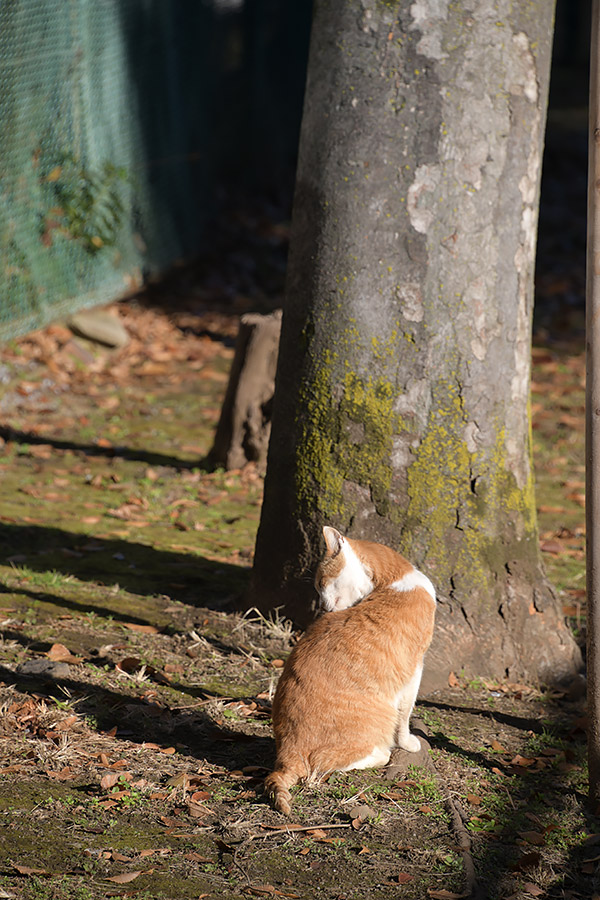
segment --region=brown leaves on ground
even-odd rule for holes
[[[133,302],[111,304],[105,310],[118,319],[129,334],[129,343],[117,351],[89,343],[76,336],[65,325],[53,324],[42,330],[30,333],[16,341],[14,352],[9,344],[5,349],[5,359],[11,360],[13,352],[18,360],[29,359],[47,367],[57,384],[88,391],[90,395],[101,394],[104,384],[122,384],[130,380],[155,378],[169,374],[174,363],[185,364],[190,373],[195,375],[223,352],[223,344],[208,335],[197,335],[203,324],[207,332],[226,334],[233,339],[237,331],[237,316],[218,312],[205,313],[201,321],[198,315],[174,312],[169,317],[152,308],[145,308]],[[30,378],[21,380],[16,390],[25,397],[43,389],[39,381]],[[118,405],[112,397],[102,399],[103,408],[110,410]],[[92,383],[89,379],[90,374],[95,375]]]
[[[265,884],[261,885],[249,886],[243,888],[243,892],[255,896],[271,896],[289,898],[293,898],[293,900],[299,900],[300,895],[294,892],[280,890],[269,884]]]
[[[250,657],[236,656],[236,668],[245,675],[260,672],[260,685],[233,691],[234,678],[210,697],[202,689],[224,664],[225,655],[202,642],[209,619],[190,605],[184,613],[193,623],[172,637],[168,628],[116,619],[98,643],[101,674],[119,700],[103,711],[109,716],[96,729],[70,704],[60,709],[39,695],[15,693],[2,709],[0,733],[5,739],[4,775],[11,781],[35,777],[50,788],[69,791],[97,817],[82,826],[82,834],[102,835],[102,881],[112,880],[114,889],[153,871],[142,868],[170,852],[169,866],[188,837],[198,843],[180,855],[188,869],[210,863],[228,886],[237,877],[236,891],[251,896],[305,896],[306,892],[255,868],[246,880],[241,872],[265,856],[254,848],[289,847],[296,863],[317,879],[323,859],[334,861],[338,872],[357,861],[365,876],[373,872],[396,893],[415,891],[434,900],[461,900],[461,876],[431,875],[432,854],[441,847],[459,853],[439,803],[425,794],[417,777],[384,785],[376,772],[340,777],[344,791],[356,776],[367,796],[356,795],[347,806],[326,794],[337,782],[299,793],[300,824],[283,823],[259,798],[268,755],[270,696],[284,653],[281,647],[242,650]],[[502,878],[534,897],[543,895],[533,879],[549,865],[561,876],[567,869],[552,841],[553,819],[521,817],[530,796],[543,784],[566,777],[578,763],[569,745],[539,749],[518,721],[550,714],[535,707],[540,691],[516,681],[469,686],[466,677],[455,672],[450,675],[448,696],[462,709],[452,722],[439,710],[441,734],[450,737],[458,750],[448,755],[438,743],[436,765],[449,762],[442,790],[462,799],[462,813],[476,825],[471,836],[483,861],[488,846],[505,851]],[[69,369],[68,359],[78,352],[72,336],[46,330],[21,344],[22,357],[48,361],[72,399],[94,400],[107,421],[120,410],[116,389],[136,384],[148,391],[172,376],[190,380],[210,370],[219,355],[231,355],[231,350],[205,335],[198,343],[198,317],[158,322],[156,313],[132,308],[118,308],[134,340],[123,351],[94,350]],[[57,451],[49,442],[21,447],[34,476],[19,499],[56,514],[77,468],[78,491],[86,490],[83,523],[92,526],[110,519],[127,541],[131,529],[153,523],[158,511],[131,482],[106,464],[120,438],[108,428],[93,438],[103,466],[94,468],[78,457],[44,483],[39,474]],[[578,563],[585,534],[581,520],[562,518],[582,514],[583,488],[579,471],[565,475],[569,460],[552,463],[562,493],[540,507],[546,519],[541,538],[547,561]],[[185,497],[173,489],[160,509],[172,532],[189,532],[188,544],[170,543],[170,552],[197,553],[196,542],[212,528],[195,520],[199,510],[213,516],[227,499],[230,486],[224,479],[186,471],[176,477],[194,492]],[[152,822],[158,842],[174,843],[174,849],[147,848],[135,855],[112,849],[113,827],[133,816],[138,802],[143,804],[139,819]],[[86,660],[75,676],[98,688],[87,644],[73,641],[57,618],[55,644],[46,641],[36,653],[74,665]],[[539,393],[538,429],[554,429],[560,441],[573,433],[578,418],[575,391],[560,394],[562,409],[553,417],[547,415],[547,400],[555,401],[556,385]],[[44,390],[33,368],[19,384],[18,403],[44,402]],[[91,557],[104,547],[102,530],[93,528],[68,552]],[[72,434],[90,426],[91,412],[61,412],[62,427]],[[164,477],[164,466],[143,461],[138,472],[155,490]],[[574,581],[566,600],[575,613],[585,607],[585,591]],[[252,468],[228,476],[248,489],[261,483]],[[152,413],[173,420],[172,403],[158,399]],[[242,561],[222,540],[213,558]],[[362,816],[354,809],[358,799],[367,800],[378,817]],[[215,634],[236,653],[230,623]],[[178,445],[200,455],[200,444],[191,433]],[[487,800],[493,790],[497,809],[505,798],[505,810],[493,820]],[[472,771],[483,757],[489,781],[472,779]],[[147,717],[143,730],[131,717],[136,703]],[[27,740],[31,755],[14,758],[14,746]],[[514,728],[493,719],[496,709],[515,719]],[[574,713],[569,741],[584,738]],[[227,768],[208,762],[217,747],[217,759],[237,760]],[[171,581],[183,589],[191,583],[175,569]],[[590,843],[584,865],[595,868],[595,844]],[[490,717],[468,716],[469,704],[488,711]],[[23,856],[22,876],[36,872],[25,865],[36,858]],[[49,420],[37,414],[42,440]],[[235,831],[251,844],[241,852]],[[14,599],[7,600],[6,615],[12,619]],[[204,656],[211,661],[208,673],[201,668]],[[545,378],[562,376],[557,366]],[[69,606],[75,625],[81,616]],[[191,642],[190,626],[201,636]],[[375,784],[387,790],[367,793]],[[206,414],[216,420],[216,406]],[[190,695],[174,696],[183,687]],[[409,836],[401,834],[408,819]]]
[[[21,732],[57,743],[62,740],[62,736],[72,731],[77,732],[81,730],[83,724],[79,715],[65,712],[51,705],[42,697],[31,696],[25,699],[19,698],[6,705],[1,716],[0,733],[9,734],[13,732]]]

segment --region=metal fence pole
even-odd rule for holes
[[[587,565],[587,662],[589,726],[588,733],[589,795],[594,806],[600,802],[600,151],[600,87],[599,20],[600,0],[593,0],[591,38],[589,129],[588,206],[586,308],[586,521]]]

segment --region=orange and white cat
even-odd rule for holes
[[[424,656],[432,637],[436,604],[435,592],[430,580],[398,553],[380,544],[347,538],[327,525],[323,530],[328,551],[317,569],[315,583],[323,609],[327,611],[308,628],[286,661],[273,701],[273,724],[277,751],[274,771],[265,779],[265,789],[279,812],[290,814],[290,787],[300,781],[313,781],[335,770],[343,771],[386,765],[394,745],[415,753],[420,749],[420,740],[409,731],[409,721],[420,683]]]

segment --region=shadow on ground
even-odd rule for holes
[[[247,586],[250,567],[212,560],[182,552],[161,550],[135,541],[115,538],[95,538],[61,529],[41,526],[0,523],[0,557],[4,560],[22,562],[31,570],[41,573],[56,572],[98,585],[117,587],[138,595],[164,595],[192,606],[200,606],[215,609],[234,609]],[[92,611],[119,617],[119,611],[113,608],[102,610],[85,599],[66,599],[62,596],[56,598],[56,605],[83,612]],[[21,584],[16,589],[5,585],[4,592],[28,594]],[[52,595],[47,595],[48,602],[54,602]],[[128,611],[123,617],[131,619]],[[36,599],[43,599],[36,591]]]
[[[174,745],[181,754],[234,770],[250,764],[269,767],[274,763],[274,740],[228,728],[225,724],[219,724],[204,711],[204,707],[211,698],[211,692],[203,688],[196,689],[174,683],[170,687],[198,700],[188,704],[185,708],[171,707],[155,699],[135,696],[72,677],[30,676],[20,674],[0,665],[0,682],[14,686],[23,693],[50,696],[63,700],[67,691],[70,696],[78,698],[77,710],[97,723],[98,734],[116,729],[115,740],[123,739],[135,743],[151,742],[166,747]]]
[[[57,450],[81,452],[87,456],[113,459],[117,457],[125,460],[141,462],[151,466],[167,466],[177,471],[182,471],[204,467],[201,460],[185,460],[165,454],[119,446],[102,447],[96,444],[85,444],[38,434],[13,429],[6,426],[0,426],[0,437],[5,441],[15,442],[20,445],[38,445],[49,446]]]

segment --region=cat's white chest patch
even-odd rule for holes
[[[428,577],[415,568],[412,571],[390,585],[392,589],[402,592],[412,590],[418,587],[425,589],[430,595],[435,602],[436,595],[434,586]]]

